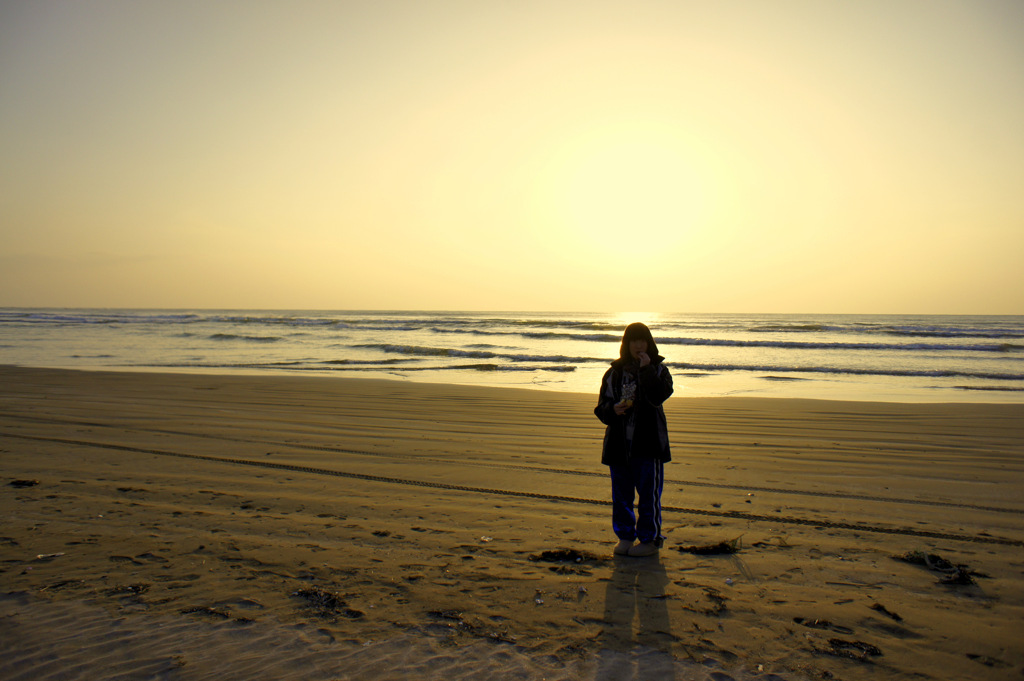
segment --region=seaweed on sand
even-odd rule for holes
[[[874,645],[860,641],[851,641],[835,638],[831,638],[828,642],[831,648],[817,651],[823,653],[835,656],[842,657],[864,662],[871,662],[871,657],[880,656],[884,653]]]
[[[936,554],[930,554],[920,551],[911,551],[901,555],[893,556],[893,559],[925,567],[930,570],[941,574],[942,576],[939,580],[939,584],[952,585],[967,585],[976,584],[974,577],[988,577],[988,575],[972,570],[966,565],[956,565]]]
[[[686,546],[682,547],[676,547],[678,551],[698,555],[726,555],[738,553],[741,547],[740,542],[741,536],[732,540],[720,542],[716,544]]]
[[[41,483],[37,480],[18,479],[10,482],[9,485],[19,489],[24,488],[35,486]]]
[[[602,558],[590,552],[573,549],[556,549],[554,550],[546,550],[538,554],[534,554],[529,557],[531,561],[540,562],[567,563],[598,562],[603,562]]]
[[[331,617],[339,614],[350,619],[358,619],[364,616],[363,612],[350,608],[342,596],[317,587],[311,587],[298,590],[291,596],[304,599],[309,607],[320,617]]]

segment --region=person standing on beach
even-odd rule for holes
[[[661,532],[661,501],[664,463],[671,460],[666,419],[662,404],[673,392],[672,379],[648,327],[641,323],[633,323],[626,328],[621,342],[619,358],[613,361],[603,378],[595,415],[606,425],[601,462],[609,467],[612,485],[612,526],[619,541],[613,550],[616,555],[647,556],[656,554],[664,541]],[[636,514],[634,508],[634,494],[638,496]]]

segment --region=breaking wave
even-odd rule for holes
[[[223,333],[218,333],[209,336],[209,339],[219,341],[233,341],[237,340],[249,342],[262,343],[271,343],[280,341],[283,338],[275,336],[251,336]]]
[[[351,347],[362,349],[376,349],[384,352],[416,356],[433,357],[471,358],[480,359],[503,359],[520,362],[580,363],[605,362],[604,358],[582,357],[576,357],[560,355],[539,355],[515,353],[500,353],[483,350],[468,350],[452,348],[445,348],[388,344],[359,344]]]
[[[969,391],[982,391],[1005,392],[1024,392],[1024,387],[998,386],[981,386],[960,385],[952,387],[955,389]]]
[[[668,367],[690,370],[698,370],[710,372],[742,371],[788,373],[837,374],[872,376],[947,378],[961,377],[991,380],[1014,381],[1024,381],[1024,374],[1016,373],[977,372],[948,369],[928,370],[842,367],[824,366],[798,366],[726,364],[667,363]]]
[[[1011,352],[1024,350],[1024,346],[1007,343],[997,344],[960,344],[914,343],[838,342],[755,340],[692,338],[657,338],[658,345],[741,347],[760,347],[785,349],[846,351],[851,350],[877,351],[882,350],[906,351],[965,352]]]

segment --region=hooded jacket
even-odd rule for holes
[[[602,455],[602,463],[606,465],[618,465],[626,463],[630,458],[651,458],[667,462],[671,460],[666,419],[662,404],[673,392],[672,378],[660,355],[655,355],[646,367],[640,368],[630,359],[621,358],[613,361],[603,377],[598,405],[594,409],[595,415],[607,426],[604,437]],[[622,400],[623,378],[625,372],[631,372],[636,380],[636,391],[633,406],[621,416],[615,415],[614,406]],[[632,440],[627,436],[632,429]]]

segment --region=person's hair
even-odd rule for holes
[[[645,340],[647,343],[647,354],[653,358],[659,355],[657,346],[649,329],[645,324],[637,322],[627,326],[624,332],[620,348],[620,359],[624,361],[628,361],[632,359],[629,350],[629,345],[631,341],[638,340]]]

